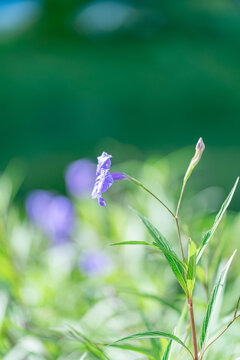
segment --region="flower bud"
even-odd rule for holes
[[[196,149],[195,154],[191,161],[184,178],[184,182],[185,184],[187,180],[191,174],[191,173],[200,160],[203,152],[205,148],[205,145],[201,137],[200,138],[196,145]]]

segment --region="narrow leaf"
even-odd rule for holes
[[[187,284],[190,297],[191,296],[193,292],[195,282],[196,268],[196,253],[197,251],[195,243],[192,240],[189,246],[188,263],[187,280]]]
[[[114,344],[128,340],[139,340],[143,339],[160,338],[166,338],[171,339],[174,341],[175,341],[185,348],[191,355],[193,359],[193,355],[192,353],[188,348],[179,338],[174,335],[167,333],[159,331],[147,331],[149,332],[144,332],[136,334],[122,338],[116,341]]]
[[[173,339],[169,340],[168,344],[165,350],[163,355],[162,360],[170,360],[172,350],[172,346],[173,340],[171,340]]]
[[[112,243],[111,246],[126,245],[141,245],[150,246],[154,247],[168,255],[172,257],[183,267],[185,267],[185,266],[181,260],[171,251],[170,251],[165,248],[160,244],[156,242],[150,243],[151,242],[139,241],[124,241],[122,242]]]
[[[203,322],[200,340],[200,346],[202,351],[207,340],[208,335],[211,324],[212,319],[216,310],[217,304],[218,299],[219,299],[226,279],[227,273],[232,261],[234,256],[236,252],[236,249],[233,254],[221,272],[219,277],[217,281],[214,286],[207,308],[205,316]]]
[[[173,251],[174,250],[167,250],[161,243],[153,242],[153,246],[157,247],[160,251],[164,253],[164,255],[168,255],[172,257],[180,266],[186,269],[186,267],[182,261],[181,261]]]
[[[83,344],[84,344],[86,350],[94,356],[102,360],[110,360],[106,354],[104,352],[98,345],[93,343],[76,329],[73,327],[69,325],[68,328],[68,333]]]
[[[198,263],[209,241],[213,235],[218,226],[220,222],[230,203],[236,189],[239,179],[239,177],[238,177],[233,187],[228,196],[222,205],[216,217],[213,225],[211,229],[207,231],[203,238],[197,253],[197,263]]]
[[[178,281],[179,283],[182,287],[185,293],[187,293],[187,286],[185,276],[185,270],[183,265],[179,259],[177,258],[177,256],[170,247],[167,241],[164,237],[159,231],[159,230],[152,225],[147,218],[146,218],[141,214],[135,210],[133,208],[133,211],[137,214],[144,224],[155,241],[154,244],[162,251]],[[178,259],[177,261],[176,258]]]

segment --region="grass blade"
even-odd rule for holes
[[[75,339],[81,342],[84,346],[88,353],[92,354],[95,358],[103,360],[110,360],[108,357],[100,347],[96,344],[92,342],[85,336],[76,329],[73,327],[69,325],[68,328],[68,334],[72,336]]]
[[[222,205],[216,217],[213,225],[211,229],[207,231],[207,232],[204,236],[198,250],[197,255],[197,263],[198,263],[209,241],[213,235],[218,226],[220,222],[230,203],[236,189],[239,179],[239,177],[238,177],[233,187],[228,196]]]
[[[174,251],[170,251],[165,248],[160,244],[156,242],[151,243],[143,241],[124,241],[122,242],[112,243],[111,246],[126,245],[140,245],[151,246],[157,248],[162,252],[163,252],[168,255],[174,258],[176,262],[178,262],[182,267],[186,267],[185,266],[181,260],[172,252]]]
[[[173,339],[169,340],[168,344],[165,350],[163,355],[162,360],[170,360],[172,349],[173,340],[171,340]]]
[[[115,342],[114,344],[128,340],[128,341],[131,340],[131,341],[136,340],[148,339],[155,338],[166,338],[171,339],[174,341],[175,341],[185,348],[191,355],[193,359],[193,355],[192,353],[188,348],[179,338],[174,335],[167,333],[159,331],[146,331],[148,332],[144,332],[128,336],[120,339]]]
[[[221,294],[223,286],[225,282],[228,270],[230,266],[234,256],[236,252],[236,249],[233,254],[223,269],[217,281],[214,286],[207,308],[205,316],[203,322],[200,340],[200,346],[202,351],[207,340],[208,335],[211,324],[211,321],[214,315],[216,309],[217,301],[219,298]]]

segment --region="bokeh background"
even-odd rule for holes
[[[238,0],[190,1],[141,0],[123,1],[38,0],[22,1],[0,1],[0,162],[2,170],[13,158],[19,160],[26,176],[22,191],[37,187],[64,189],[63,170],[70,161],[83,157],[94,157],[104,149],[114,153],[116,163],[129,158],[142,160],[152,153],[167,153],[173,149],[195,144],[199,136],[203,137],[209,150],[205,160],[206,171],[202,182],[203,188],[209,181],[227,188],[239,170],[240,64],[240,6]]]
[[[181,228],[184,234],[184,251],[190,236],[199,245],[203,234],[212,226],[216,214],[240,172],[240,100],[240,2],[236,0],[92,0],[0,0],[0,286],[0,357],[6,360],[79,360],[87,350],[86,360],[107,358],[90,352],[82,333],[95,343],[109,343],[126,334],[155,329],[173,332],[184,306],[182,294],[162,255],[142,248],[109,247],[111,243],[126,240],[150,240],[128,205],[133,206],[150,218],[162,231],[175,251],[179,253],[174,225],[165,212],[154,200],[127,182],[116,183],[106,195],[107,208],[103,209],[90,196],[95,174],[96,157],[105,151],[113,155],[113,171],[124,171],[141,181],[160,196],[173,210],[176,206],[183,177],[193,153],[196,142],[202,136],[206,145],[202,159],[189,180],[181,209]],[[219,227],[197,271],[198,283],[194,297],[197,331],[199,335],[208,298],[220,268],[239,245],[240,216],[240,190],[236,192],[227,215]],[[213,328],[213,334],[231,317],[238,296],[240,267],[237,255],[226,288],[219,322]],[[206,358],[213,360],[234,359],[240,356],[239,326],[233,325],[231,331]],[[107,348],[110,360],[147,360],[147,356]],[[156,360],[162,355],[166,341],[139,344]],[[188,319],[186,313],[177,329],[181,338],[189,342]],[[188,355],[175,347],[176,352],[183,360]]]

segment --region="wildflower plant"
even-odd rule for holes
[[[220,209],[211,228],[206,233],[198,246],[191,238],[187,244],[188,250],[188,256],[184,251],[182,231],[179,219],[180,210],[183,196],[186,185],[192,172],[199,162],[206,147],[201,137],[197,143],[195,153],[184,176],[179,198],[175,212],[170,209],[159,197],[137,180],[123,173],[110,173],[111,160],[111,156],[104,152],[98,159],[98,164],[96,174],[96,180],[92,194],[93,199],[97,198],[100,206],[106,206],[106,203],[102,196],[112,185],[115,180],[127,180],[140,187],[159,202],[168,212],[175,222],[176,230],[181,258],[174,252],[166,238],[162,234],[148,219],[136,210],[133,210],[140,219],[152,237],[152,241],[126,241],[116,243],[112,245],[139,245],[151,247],[160,252],[164,255],[168,264],[182,289],[187,305],[189,316],[189,324],[191,331],[191,340],[187,337],[181,340],[174,330],[173,333],[166,332],[161,329],[144,331],[121,338],[110,345],[125,350],[129,350],[144,354],[150,360],[163,360],[178,359],[179,355],[173,345],[175,342],[185,350],[193,360],[203,360],[208,350],[229,328],[240,316],[238,309],[240,300],[236,298],[236,306],[231,319],[224,328],[220,330],[213,338],[210,339],[212,323],[217,314],[219,301],[221,297],[229,268],[236,253],[236,249],[223,268],[220,268],[217,279],[212,289],[202,322],[201,328],[196,328],[193,298],[197,270],[207,247],[210,241],[217,229],[230,203],[236,189],[239,179],[237,179],[233,187]],[[150,339],[153,347],[153,351],[149,353],[141,347],[130,345],[129,342],[136,340],[143,340]],[[160,339],[162,338],[168,339],[168,343],[163,350],[159,352],[154,351],[155,339]],[[103,354],[101,358],[109,358]],[[177,324],[172,324],[175,329]],[[182,318],[185,310],[183,308]]]

